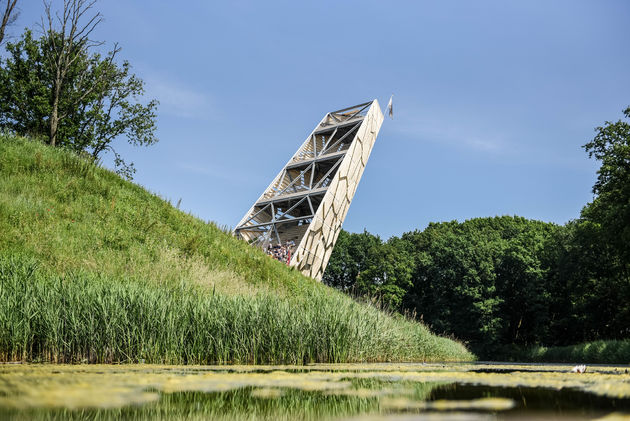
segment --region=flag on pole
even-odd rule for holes
[[[387,106],[387,111],[386,111],[393,120],[393,94],[390,98],[390,99]]]

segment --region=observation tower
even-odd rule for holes
[[[329,259],[384,118],[378,103],[375,99],[369,102],[327,113],[238,224],[234,231],[235,235],[264,250],[299,270],[306,275],[321,281],[325,269]]]

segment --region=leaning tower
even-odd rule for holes
[[[356,189],[364,170],[384,117],[376,99],[369,102],[327,113],[287,163],[238,224],[234,231],[235,235],[265,250],[273,250],[281,247],[287,257],[287,263],[301,271],[305,275],[321,280]]]

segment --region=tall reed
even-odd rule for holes
[[[126,279],[115,279],[83,271],[75,272],[62,277],[39,270],[35,261],[29,257],[0,255],[0,360],[103,363],[144,361],[152,363],[187,364],[229,363],[301,363],[322,362],[464,360],[472,358],[464,347],[447,339],[434,336],[422,325],[384,313],[370,306],[356,303],[342,296],[325,294],[314,290],[305,296],[293,299],[281,298],[272,293],[260,293],[254,296],[231,296],[212,292],[188,283],[165,285]]]

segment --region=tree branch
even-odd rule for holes
[[[13,13],[18,0],[6,0],[6,7],[0,25],[0,46],[4,39],[7,26],[11,25],[16,20],[18,15]]]

